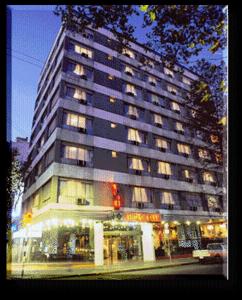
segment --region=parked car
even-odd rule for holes
[[[227,245],[220,243],[211,243],[207,245],[207,249],[201,250],[193,250],[193,257],[199,259],[199,262],[202,263],[210,261],[221,262],[226,261],[227,259]]]

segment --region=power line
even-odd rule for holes
[[[34,63],[33,62],[29,62],[29,61],[23,59],[11,54],[7,54],[7,56],[10,56],[19,60],[30,64],[37,67],[42,69],[42,66]]]
[[[24,53],[25,52],[22,52],[18,50],[16,50],[12,48],[7,47],[8,50],[13,51],[17,53],[19,53],[25,56],[33,59],[42,63],[43,63],[45,62],[34,57]]]

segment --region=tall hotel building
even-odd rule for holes
[[[226,215],[223,197],[223,170],[212,144],[205,143],[200,135],[188,126],[186,115],[192,113],[185,105],[184,97],[189,91],[191,82],[198,77],[187,69],[182,73],[167,69],[161,64],[158,54],[145,48],[137,43],[132,43],[121,51],[117,51],[115,38],[107,29],[94,30],[88,29],[82,34],[74,33],[61,28],[48,57],[40,77],[32,127],[29,155],[30,164],[26,179],[22,213],[32,212],[32,227],[40,233],[32,238],[30,250],[30,261],[44,256],[52,261],[70,259],[82,261],[92,261],[97,265],[122,261],[129,259],[151,261],[167,255],[166,244],[168,240],[172,251],[172,255],[180,255],[191,254],[193,249],[205,247],[207,243],[221,240],[227,237]],[[208,161],[209,169],[203,162]]]

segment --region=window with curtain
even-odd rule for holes
[[[70,146],[65,146],[65,158],[70,159],[82,160],[83,161],[90,162],[91,160],[91,151],[87,150],[88,149],[81,148]]]
[[[123,54],[129,57],[134,59],[135,57],[134,51],[133,53],[131,50],[130,50],[126,48],[123,48],[122,50],[122,54]]]
[[[126,90],[125,88],[126,93],[131,93],[135,95],[136,97],[137,94],[135,86],[134,86],[130,84],[126,84]]]
[[[148,192],[146,188],[134,187],[133,189],[132,198],[132,202],[146,202],[150,201],[148,199]]]
[[[171,167],[169,163],[158,161],[158,173],[160,174],[171,175]]]
[[[151,94],[151,99],[152,103],[160,104],[160,102],[158,96],[154,94]]]
[[[74,98],[78,100],[86,100],[86,92],[78,88],[76,88],[74,92],[73,97]]]
[[[157,85],[157,81],[155,77],[151,76],[148,76],[148,82],[154,85]]]
[[[184,132],[183,124],[179,122],[176,122],[176,130]]]
[[[75,49],[74,47],[76,53],[83,54],[87,56],[88,58],[92,58],[92,51],[88,49],[78,45],[75,45]]]
[[[167,89],[169,92],[177,94],[177,89],[174,87],[169,85],[168,84]]]
[[[155,145],[160,148],[164,148],[167,149],[168,148],[168,144],[167,141],[161,138],[157,138],[156,137],[155,142],[156,140]]]
[[[203,149],[198,149],[198,156],[201,158],[205,159],[209,159],[210,157],[210,156],[207,150]]]
[[[167,76],[171,75],[169,76],[174,77],[174,72],[169,69],[165,67],[164,68],[164,74],[169,75]]]
[[[142,170],[140,171],[144,170],[144,165],[142,160],[137,158],[131,158],[129,162],[130,162],[129,167],[129,169],[138,170]]]
[[[80,76],[85,75],[85,71],[83,66],[79,64],[76,64],[74,69],[73,72],[74,74],[75,72],[75,74]]]
[[[128,108],[128,115],[132,116],[133,115],[137,117],[135,118],[139,118],[139,116],[138,109],[135,107],[131,105],[129,105]]]
[[[190,171],[187,169],[186,169],[182,172],[184,173],[184,177],[189,179],[190,177],[191,179]]]
[[[171,192],[162,192],[161,203],[164,204],[175,204],[173,197]]]
[[[180,111],[180,107],[178,103],[174,102],[171,102],[171,104],[172,110],[176,111]]]
[[[134,72],[132,68],[128,66],[125,66],[124,72],[127,74],[132,74],[130,75],[134,76]]]
[[[162,125],[163,124],[162,117],[160,115],[156,114],[154,114],[154,122],[155,124],[159,124]]]
[[[181,153],[190,154],[191,152],[190,147],[187,145],[178,143],[177,146],[178,152]]]
[[[209,172],[204,172],[203,175],[203,181],[206,182],[214,182],[214,179],[213,174],[212,174]]]
[[[140,143],[144,142],[144,138],[142,134],[137,130],[136,129],[128,128],[128,140],[131,141],[135,141]]]
[[[92,205],[93,201],[93,185],[90,183],[86,183],[81,181],[75,180],[70,180],[60,179],[59,186],[59,202],[61,203],[65,203],[76,204],[76,201],[78,198],[85,199],[91,203]]]
[[[66,121],[66,125],[67,125],[80,128],[86,128],[86,118],[75,114],[67,113]]]
[[[218,208],[219,206],[218,199],[216,197],[212,196],[208,196],[207,199],[208,207],[211,208]]]

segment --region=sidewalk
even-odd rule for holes
[[[46,279],[66,277],[99,275],[104,274],[117,273],[129,271],[146,270],[151,269],[173,267],[182,265],[195,264],[199,262],[195,259],[191,258],[176,258],[171,260],[167,259],[164,259],[153,262],[146,262],[140,261],[130,262],[126,262],[109,265],[100,266],[98,267],[93,264],[86,264],[74,263],[70,262],[58,264],[59,263],[39,264],[26,264],[24,268],[24,274],[23,278],[21,278],[22,266],[21,264],[13,264],[12,269],[12,274],[7,278],[10,279]]]

